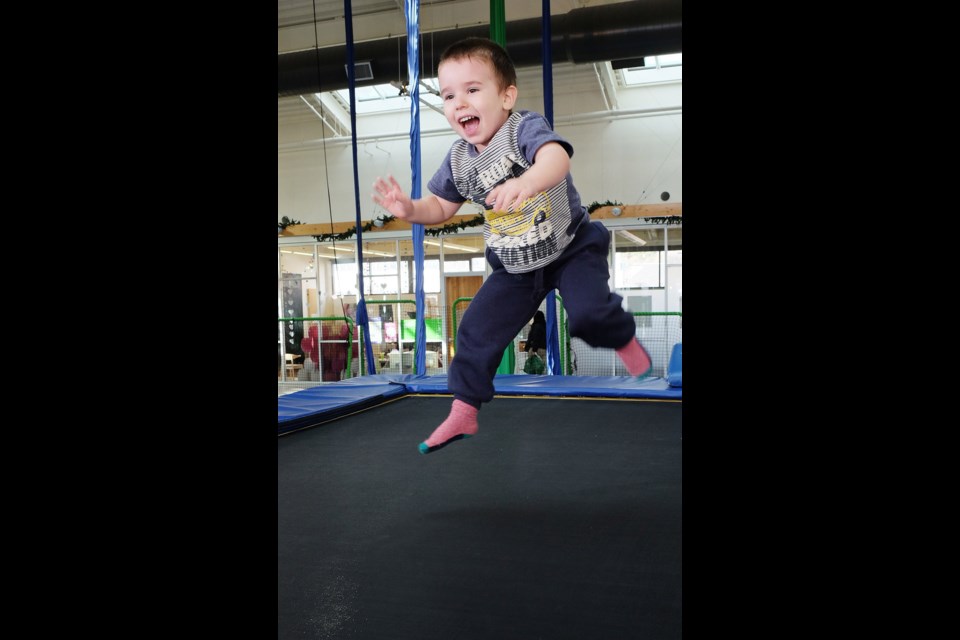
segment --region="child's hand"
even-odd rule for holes
[[[374,184],[374,188],[377,193],[372,194],[373,200],[382,207],[398,218],[405,219],[412,215],[414,211],[412,200],[402,189],[392,175],[388,176],[389,184],[380,177]]]
[[[569,172],[570,159],[566,149],[554,140],[542,145],[536,153],[531,167],[525,171],[518,177],[510,179],[495,187],[486,197],[486,204],[492,204],[494,211],[518,211],[527,200],[559,184]]]
[[[492,204],[494,211],[519,211],[520,208],[524,201],[536,195],[536,191],[527,187],[524,180],[520,177],[507,180],[490,191],[486,199],[487,204]]]

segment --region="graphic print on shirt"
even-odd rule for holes
[[[522,115],[515,112],[508,120],[483,151],[473,159],[469,155],[467,142],[455,147],[451,156],[451,167],[456,187],[463,196],[485,207],[484,235],[486,244],[494,251],[508,272],[521,273],[534,270],[552,262],[573,239],[565,233],[571,221],[566,178],[548,191],[541,192],[524,201],[519,209],[514,211],[493,211],[484,200],[492,189],[508,179],[520,176],[531,166],[522,155],[517,140],[517,131]]]
[[[478,181],[485,191],[490,191],[498,184],[508,178],[517,177],[523,173],[524,169],[519,160],[513,153],[509,153],[500,158],[499,162],[495,162],[482,171],[477,172]],[[518,167],[518,171],[513,171],[514,166]]]

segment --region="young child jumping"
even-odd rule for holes
[[[493,379],[505,348],[532,316],[548,292],[557,288],[562,295],[571,333],[593,347],[614,348],[632,376],[643,376],[651,370],[651,358],[635,338],[635,319],[622,308],[622,298],[609,290],[608,251],[611,233],[599,222],[591,222],[569,173],[572,145],[554,132],[544,117],[532,111],[512,111],[518,93],[515,68],[506,51],[491,40],[469,37],[446,48],[437,66],[446,120],[461,139],[454,143],[443,163],[428,184],[431,194],[413,201],[392,176],[376,179],[373,200],[394,216],[413,223],[435,225],[450,219],[468,199],[484,207],[485,257],[493,269],[467,309],[458,328],[456,355],[449,367],[448,386],[454,397],[450,415],[418,448],[425,455],[478,432],[478,409],[494,397]]]

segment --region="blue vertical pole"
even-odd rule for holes
[[[544,115],[548,121],[551,127],[553,127],[553,107],[552,60],[552,44],[550,4],[550,0],[542,0],[542,35],[541,46],[543,73]]]
[[[550,0],[542,0],[542,39],[541,43],[543,75],[544,116],[553,128],[553,104],[551,23]],[[546,298],[546,315],[547,353],[546,369],[549,375],[563,375],[560,353],[558,334],[555,291],[551,289]]]
[[[411,151],[411,198],[416,199],[421,197],[421,178],[419,85],[419,0],[405,0],[404,4],[407,24],[407,58],[408,84],[411,101],[410,141]],[[423,285],[424,257],[424,227],[420,224],[412,224],[412,239],[414,251],[415,277],[416,334],[415,343],[415,374],[421,376],[425,374],[425,349],[426,335],[424,294]]]

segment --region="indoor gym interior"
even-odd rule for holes
[[[445,417],[450,405],[445,368],[455,349],[455,322],[441,295],[434,366],[423,372],[378,351],[376,364],[397,367],[370,372],[357,326],[345,318],[351,330],[337,382],[302,377],[303,352],[299,348],[311,322],[299,321],[292,350],[283,349],[288,325],[281,292],[278,415],[278,637],[343,638],[614,638],[680,638],[682,622],[682,340],[676,326],[661,331],[653,317],[662,363],[653,376],[635,380],[604,364],[592,370],[581,352],[578,371],[568,358],[575,350],[558,315],[559,347],[556,375],[525,375],[518,372],[524,354],[516,349],[510,371],[496,376],[497,397],[482,408],[478,436],[423,457],[415,446]],[[335,48],[336,15],[343,16],[344,3],[279,1],[279,33],[297,32],[288,44],[280,37],[280,58],[304,44],[315,49]],[[355,25],[366,25],[363,37],[395,44],[404,28],[403,2],[352,2]],[[285,279],[283,247],[301,248],[310,241],[318,273],[324,245],[292,225],[279,229],[280,289]],[[448,11],[455,8],[468,16],[486,12],[491,2],[420,2],[421,19],[432,15],[439,34]],[[554,20],[579,9],[625,9],[611,5],[652,5],[664,12],[680,3],[553,2]],[[280,129],[291,122],[293,109],[322,111],[322,103],[309,104],[281,86]],[[509,51],[513,11],[520,11],[517,23],[532,24],[541,2],[508,3],[506,39]],[[399,156],[384,136],[356,146],[372,155],[383,149]],[[578,14],[593,18],[579,28],[600,31],[623,27],[604,23],[603,14]],[[667,237],[682,230],[678,224],[655,235],[667,252],[679,250]],[[327,317],[321,300],[315,316],[305,295],[298,317]],[[586,63],[554,64],[561,96],[564,70]],[[634,58],[668,51],[644,51],[642,43],[627,46]],[[318,354],[323,354],[326,321],[317,321]],[[517,63],[521,81],[541,69]],[[337,124],[323,121],[324,134],[337,139]],[[352,218],[352,202],[337,222],[344,228]],[[679,312],[668,303],[647,315]],[[394,339],[402,343],[404,333],[398,321]],[[435,168],[424,161],[425,181]],[[304,224],[325,223],[325,213]],[[397,315],[410,313],[410,306],[397,306]],[[323,30],[313,29],[315,10]],[[386,322],[377,326],[384,343]]]

